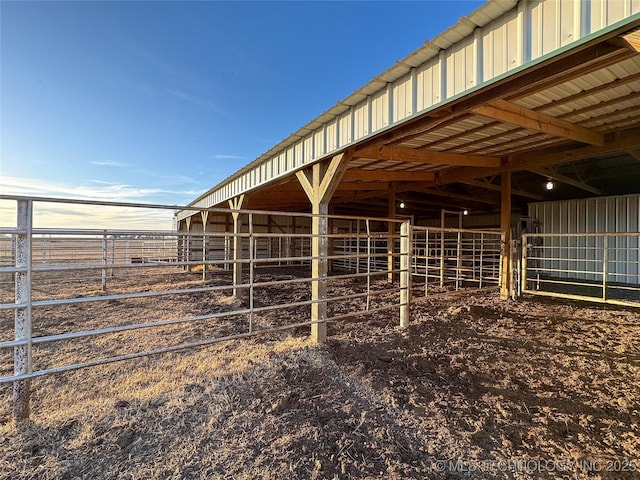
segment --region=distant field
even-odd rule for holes
[[[34,266],[45,265],[92,264],[100,264],[106,257],[107,263],[124,264],[135,262],[143,259],[147,261],[160,260],[175,261],[178,253],[178,243],[176,237],[170,237],[157,239],[111,238],[104,239],[100,237],[72,238],[52,237],[34,237],[32,248],[32,260]],[[11,237],[0,237],[0,266],[6,266],[13,265],[15,260],[14,246]]]

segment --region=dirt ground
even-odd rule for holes
[[[329,343],[317,347],[308,343],[308,327],[182,352],[159,355],[34,379],[31,421],[16,425],[11,419],[11,387],[0,384],[0,479],[96,478],[149,479],[193,478],[198,479],[406,479],[511,478],[624,479],[640,478],[640,310],[538,298],[504,302],[495,291],[444,293],[414,302],[409,329],[399,330],[397,310],[329,324]],[[95,309],[88,303],[74,310],[42,310],[37,325],[41,334],[96,327],[115,315],[114,323],[141,317],[143,305],[122,301]],[[119,354],[131,347],[124,337],[105,337],[102,341],[41,351],[40,366],[50,366],[96,352]],[[192,302],[182,303],[172,297],[155,306],[156,317],[238,308],[233,299],[199,295],[197,312]],[[215,327],[189,325],[136,334],[135,348],[152,348],[167,340],[200,338]],[[304,321],[307,307],[260,316],[258,324],[270,326],[289,318]],[[307,285],[279,290],[288,299],[306,299]],[[215,332],[232,331],[238,324],[225,319]],[[10,357],[4,356],[1,374],[11,373]],[[10,333],[5,324],[0,333]]]

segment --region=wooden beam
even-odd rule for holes
[[[500,295],[502,299],[508,299],[511,291],[511,275],[510,262],[511,250],[510,246],[511,234],[511,171],[506,171],[501,174],[501,232],[503,236],[503,240],[501,246],[501,259],[500,282]]]
[[[539,175],[550,178],[559,182],[593,193],[597,195],[605,195],[602,191],[585,183],[580,181],[558,173],[551,169],[542,167],[529,168],[528,170]]]
[[[485,105],[478,106],[472,109],[472,112],[486,117],[544,133],[585,143],[600,146],[604,145],[604,136],[598,132],[550,116],[521,106],[504,100],[495,100]]]
[[[346,171],[343,176],[344,181],[389,181],[435,181],[435,174],[431,172],[416,172],[398,171],[376,170],[368,170],[352,169]]]
[[[469,185],[494,191],[501,191],[501,186],[491,183],[485,181],[469,180],[464,180],[459,183],[461,183]],[[545,200],[544,196],[536,194],[522,190],[512,189],[512,194],[522,197],[541,201]]]
[[[630,155],[637,160],[640,161],[640,149],[631,149],[628,151],[629,155]]]
[[[494,201],[482,199],[477,197],[473,197],[469,196],[446,191],[438,189],[426,189],[421,191],[424,193],[450,198],[467,201],[467,202],[480,203],[494,205],[495,203]]]
[[[610,40],[613,44],[626,48],[635,53],[640,53],[640,28],[630,31],[614,39]]]
[[[242,221],[239,210],[243,208],[245,201],[245,195],[243,194],[228,200],[229,206],[232,211],[233,225],[234,229],[233,244],[233,284],[238,285],[242,283],[242,277],[243,265],[241,261],[243,252],[242,239],[239,235],[240,235],[242,227]],[[239,297],[240,289],[234,287],[232,291],[233,296],[237,298]]]
[[[377,191],[364,192],[358,193],[354,195],[346,196],[341,194],[335,197],[335,202],[356,202],[360,200],[364,200],[372,198],[380,197],[384,197],[384,192],[375,190]]]
[[[355,151],[354,157],[379,160],[428,164],[445,165],[464,166],[495,167],[500,165],[501,159],[497,157],[483,156],[479,155],[455,154],[442,152],[393,147],[389,146],[372,146]]]
[[[634,128],[617,133],[611,141],[606,142],[604,146],[591,146],[579,148],[563,146],[561,150],[556,148],[519,154],[511,157],[511,162],[500,167],[487,169],[475,167],[461,167],[438,172],[436,184],[441,185],[499,174],[504,171],[511,170],[527,170],[531,168],[555,165],[622,152],[626,152],[632,149],[640,148],[640,128]]]
[[[341,182],[343,175],[347,168],[348,164],[352,157],[353,152],[351,150],[347,152],[343,152],[333,157],[329,163],[326,171],[324,172],[322,180],[319,186],[320,203],[328,203],[340,182]]]

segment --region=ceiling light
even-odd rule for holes
[[[402,209],[406,208],[405,207],[405,203],[404,202],[400,202],[399,208],[400,207]]]
[[[546,183],[545,188],[549,191],[553,190],[555,186],[553,181],[552,180],[548,180]]]
[[[463,215],[466,216],[470,213],[469,212],[466,208],[464,211],[463,209]]]

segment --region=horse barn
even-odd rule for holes
[[[480,287],[500,284],[502,298],[526,293],[622,304],[640,304],[639,238],[640,216],[640,3],[613,0],[593,2],[543,2],[490,1],[433,39],[191,203],[190,207],[229,207],[235,211],[224,213],[179,211],[178,218],[180,232],[234,232],[240,236],[234,244],[222,238],[185,244],[181,254],[190,260],[234,260],[237,280],[249,256],[281,258],[280,265],[305,256],[320,279],[315,283],[313,300],[324,306],[326,272],[361,272],[366,254],[376,255],[369,269],[386,270],[390,281],[396,270],[402,271],[403,247],[410,253],[411,275],[401,276],[403,286],[425,284],[418,294],[428,294],[429,286]],[[242,209],[314,213],[315,217],[297,218],[278,213],[258,215],[250,227]],[[387,218],[386,224],[369,225],[356,217]],[[250,235],[269,235],[249,246]],[[315,310],[313,321],[322,321],[324,313]]]
[[[462,470],[477,478],[558,478],[558,470],[578,478],[637,478],[640,462],[640,0],[490,0],[189,204],[180,206],[0,195],[0,201],[13,206],[14,223],[0,227],[0,423],[1,453],[21,459],[13,471],[0,460],[0,477],[31,478],[50,468],[51,477],[140,478],[463,478]],[[85,210],[86,229],[39,225],[45,208]],[[124,229],[91,222],[110,217],[123,222],[140,217],[174,220],[173,229]],[[32,411],[37,420],[26,430],[8,430],[9,419],[26,420]],[[506,462],[507,470],[485,469],[488,460]],[[509,461],[553,461],[544,468]]]

